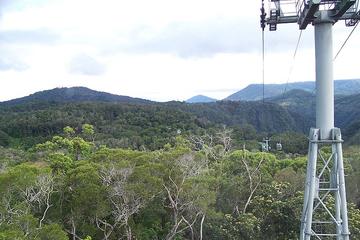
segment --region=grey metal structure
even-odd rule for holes
[[[315,39],[316,73],[316,128],[310,129],[307,172],[304,196],[304,202],[301,221],[300,240],[320,239],[327,239],[348,240],[350,235],[348,225],[347,207],[342,147],[342,141],[340,129],[334,127],[334,96],[333,73],[332,32],[332,26],[340,20],[345,20],[346,26],[354,26],[360,19],[358,8],[358,0],[269,0],[270,9],[268,18],[263,4],[261,11],[261,26],[264,32],[265,24],[269,25],[270,32],[276,30],[278,24],[289,23],[297,23],[302,31],[310,24],[314,25]],[[320,149],[325,145],[331,146],[331,153],[326,153]]]
[[[262,152],[269,152],[271,149],[269,142],[270,142],[270,139],[266,138],[265,139],[264,137],[263,142],[259,143],[261,144]]]

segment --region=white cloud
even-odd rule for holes
[[[7,57],[6,58],[2,57],[0,57],[0,71],[6,71],[10,70],[19,71],[23,71],[27,69],[28,67],[27,65],[16,59]]]
[[[84,54],[80,54],[71,59],[71,60],[69,64],[69,69],[70,73],[76,74],[93,75],[102,75],[105,71],[105,66],[92,57],[89,56]]]
[[[240,0],[131,0],[75,0],[8,0],[0,20],[0,38],[1,50],[0,67],[0,100],[19,97],[23,94],[55,87],[83,85],[92,88],[113,93],[164,101],[173,99],[183,100],[197,94],[205,94],[218,99],[223,98],[251,83],[261,83],[261,35],[259,23],[259,2]],[[278,32],[265,32],[266,46],[266,83],[286,82],[288,78],[294,50],[299,32],[296,24],[278,25]],[[304,32],[293,70],[289,82],[313,80],[315,76],[312,25]],[[357,30],[335,63],[334,74],[336,79],[359,78],[359,74],[354,64],[360,52],[358,44],[360,37]],[[344,28],[342,23],[336,23],[334,30],[334,54],[351,29]]]
[[[11,45],[18,44],[51,44],[55,43],[58,39],[59,37],[54,33],[46,29],[36,29],[32,30],[16,30],[0,31],[0,43],[3,44],[13,44]]]

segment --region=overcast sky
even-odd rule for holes
[[[261,31],[259,25],[259,14],[260,0],[128,0],[0,0],[0,101],[25,96],[37,91],[59,87],[84,86],[97,90],[159,101],[184,100],[200,93],[220,100],[252,83],[261,83]],[[299,32],[296,24],[279,25],[276,32],[265,31],[266,45],[266,83],[283,83],[287,81],[295,47]],[[288,82],[314,80],[313,26],[309,26],[303,34],[293,71]],[[335,63],[334,75],[336,79],[360,78],[358,58],[360,54],[360,33],[357,29]],[[352,29],[345,27],[343,22],[338,22],[334,29],[334,54]]]

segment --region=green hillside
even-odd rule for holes
[[[243,128],[249,125],[256,131],[259,137],[290,131],[307,134],[309,128],[315,126],[315,99],[313,94],[300,90],[292,90],[280,96],[267,99],[264,103],[260,101],[246,102],[236,101],[221,101],[209,103],[194,103],[174,102],[160,103],[97,92],[89,89],[76,88],[66,90],[75,94],[68,95],[61,94],[64,89],[56,89],[34,94],[28,97],[11,101],[0,103],[0,145],[7,146],[22,146],[26,148],[48,139],[55,134],[60,134],[65,126],[72,126],[78,128],[85,123],[90,123],[97,127],[97,138],[99,143],[105,143],[115,147],[121,147],[157,149],[175,137],[179,132],[183,133],[211,131],[224,125],[234,128]],[[336,96],[335,110],[336,108],[335,122],[337,126],[342,128],[345,139],[350,139],[358,133],[357,124],[360,114],[360,95]],[[79,96],[75,93],[81,89]]]
[[[295,90],[279,98],[269,99],[265,102],[244,102],[222,101],[211,103],[196,103],[172,102],[168,103],[120,101],[112,101],[101,98],[79,98],[75,95],[63,98],[49,97],[57,94],[57,90],[45,92],[41,99],[32,97],[23,99],[19,102],[0,103],[0,239],[47,240],[92,239],[132,239],[151,240],[155,239],[178,240],[209,239],[265,239],[296,239],[298,235],[303,198],[308,140],[303,133],[308,131],[308,123],[302,112],[311,111],[313,99],[309,93]],[[359,188],[360,158],[358,144],[350,147],[344,145],[344,155],[348,197],[349,226],[352,239],[360,239],[360,195]],[[344,111],[341,121],[350,121],[354,133],[360,126],[356,118],[359,96],[338,98],[337,107]],[[271,137],[271,152],[259,152],[259,142],[264,137]],[[274,145],[280,141],[284,148],[280,152]],[[329,157],[329,147],[322,150],[323,156]],[[98,94],[90,92],[91,97]]]
[[[315,92],[315,81],[310,81],[306,82],[298,82],[282,84],[264,84],[265,92],[265,98],[279,97],[283,94],[289,91],[294,90],[302,90],[311,93]],[[223,100],[240,101],[254,101],[262,99],[263,85],[261,84],[251,84],[243,89],[231,95]],[[334,85],[335,95],[351,95],[360,92],[360,79],[353,79],[351,80],[335,80]]]

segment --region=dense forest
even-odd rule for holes
[[[277,239],[281,240],[298,239],[306,166],[306,156],[308,141],[305,134],[310,124],[290,103],[283,107],[284,102],[301,97],[301,93],[266,102],[223,102],[191,104],[177,102],[159,103],[112,99],[101,101],[101,95],[92,100],[83,97],[70,100],[58,99],[54,95],[47,99],[33,99],[29,101],[7,102],[0,105],[0,239],[74,240],[153,239],[179,240],[184,239]],[[360,159],[359,144],[354,141],[345,145],[344,154],[350,230],[352,239],[360,239]],[[270,137],[271,152],[261,152],[260,143],[264,137]],[[355,118],[349,126],[356,131],[347,130],[353,135],[360,129]],[[331,148],[325,147],[320,150],[324,157],[330,156]],[[354,107],[356,102],[347,96],[340,101],[340,105],[351,100]],[[280,152],[275,147],[280,141],[283,147]],[[326,201],[334,201],[331,197]],[[344,114],[344,119],[350,118]]]
[[[78,134],[72,127],[64,127],[63,133],[26,151],[4,148],[0,148],[0,192],[1,196],[0,221],[0,239],[177,239],[297,239],[299,228],[306,160],[305,156],[291,156],[278,152],[268,153],[233,149],[231,129],[220,129],[213,135],[193,135],[187,138],[179,134],[172,143],[167,143],[160,149],[152,151],[111,148],[96,144],[94,126],[85,123]],[[350,203],[348,207],[350,227],[353,239],[360,239],[360,198],[358,188],[360,180],[360,154],[356,149],[348,148],[346,152],[348,195]]]
[[[60,134],[65,126],[73,126],[77,131],[85,122],[96,126],[96,138],[99,144],[105,144],[110,147],[118,147],[136,149],[145,149],[155,150],[160,148],[169,141],[171,142],[178,133],[187,134],[198,134],[216,128],[220,128],[224,125],[232,127],[238,135],[244,136],[244,138],[253,140],[257,139],[261,140],[263,136],[295,131],[303,133],[309,124],[295,113],[291,113],[277,104],[271,103],[264,104],[256,102],[221,102],[205,104],[187,104],[179,102],[144,104],[100,102],[94,101],[90,102],[71,102],[67,103],[51,102],[32,102],[10,106],[0,106],[0,145],[27,148],[50,139],[53,135]]]

